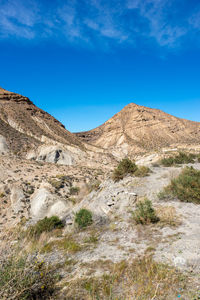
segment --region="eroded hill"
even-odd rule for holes
[[[90,131],[77,133],[76,135],[84,141],[108,150],[114,154],[122,157],[129,154],[130,155],[148,152],[154,150],[160,150],[161,148],[170,147],[197,145],[200,143],[200,123],[178,118],[163,112],[163,111],[157,109],[153,109],[131,103],[125,107],[118,113],[102,125]]]

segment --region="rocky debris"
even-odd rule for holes
[[[82,208],[87,208],[93,212],[97,219],[102,216],[111,218],[117,215],[126,215],[128,210],[133,209],[135,204],[137,200],[137,195],[134,191],[134,188],[129,187],[124,184],[126,180],[115,184],[112,180],[108,180],[102,183],[97,191],[93,191],[81,201],[81,203],[74,208],[74,212]]]

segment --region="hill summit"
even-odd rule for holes
[[[77,133],[77,136],[81,138],[82,140],[105,149],[109,149],[119,154],[127,154],[142,153],[154,150],[157,150],[163,147],[169,147],[181,145],[199,144],[200,140],[200,123],[175,117],[160,110],[141,106],[134,103],[131,103],[126,106],[118,113],[102,125],[90,131]]]

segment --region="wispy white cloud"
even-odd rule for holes
[[[55,38],[64,37],[68,43],[82,43],[86,45],[102,47],[106,45],[123,44],[137,45],[137,39],[156,42],[159,46],[171,48],[176,47],[181,44],[183,39],[192,32],[194,34],[200,27],[200,7],[193,5],[194,12],[188,11],[183,5],[181,8],[179,0],[109,0],[87,0],[83,1],[73,0],[64,0],[48,2],[36,0],[0,0],[0,39],[14,37],[29,39]]]

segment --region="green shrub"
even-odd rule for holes
[[[180,200],[184,202],[191,202],[195,203],[200,204],[200,171],[195,169],[192,167],[185,167],[179,176],[171,181],[170,185],[165,188],[164,190],[164,194],[167,195],[171,195],[178,198]]]
[[[161,164],[166,167],[170,167],[170,166],[174,165],[174,158],[172,157],[168,157],[170,158],[164,158],[161,160]]]
[[[195,154],[190,154],[192,153],[188,154],[183,152],[179,152],[179,154],[175,156],[167,157],[169,158],[164,158],[161,160],[161,164],[164,166],[169,167],[173,165],[179,164],[183,164],[194,163],[194,158],[195,160],[196,156]]]
[[[142,166],[138,167],[139,168],[135,171],[134,175],[137,177],[143,177],[148,176],[151,171],[150,168],[149,168],[145,166]]]
[[[62,221],[56,216],[53,216],[49,218],[45,217],[44,219],[38,221],[35,225],[30,227],[29,231],[31,236],[34,237],[38,237],[40,236],[42,232],[49,232],[55,229],[60,229],[64,227],[64,225]]]
[[[112,177],[114,181],[118,181],[122,179],[128,174],[134,174],[138,168],[135,163],[130,160],[131,159],[126,158],[124,159],[122,159],[115,170],[114,169],[113,175]]]
[[[159,219],[156,214],[154,208],[152,207],[152,203],[150,200],[146,199],[143,201],[141,201],[136,204],[136,209],[133,213],[133,218],[137,225],[138,224],[143,224],[155,223],[159,221]]]
[[[79,187],[70,187],[70,194],[73,195],[77,195],[79,193],[80,189]]]
[[[0,271],[0,298],[3,299],[28,300],[51,299],[55,299],[52,298],[56,291],[55,285],[58,279],[54,272],[51,271],[53,270],[47,267],[44,262],[39,262],[34,260],[29,260],[25,257],[16,258],[16,257],[10,257],[1,262]]]
[[[89,210],[85,209],[80,209],[79,212],[76,213],[75,219],[75,223],[77,223],[79,227],[80,228],[84,228],[92,224],[93,220],[92,219],[92,214]]]

